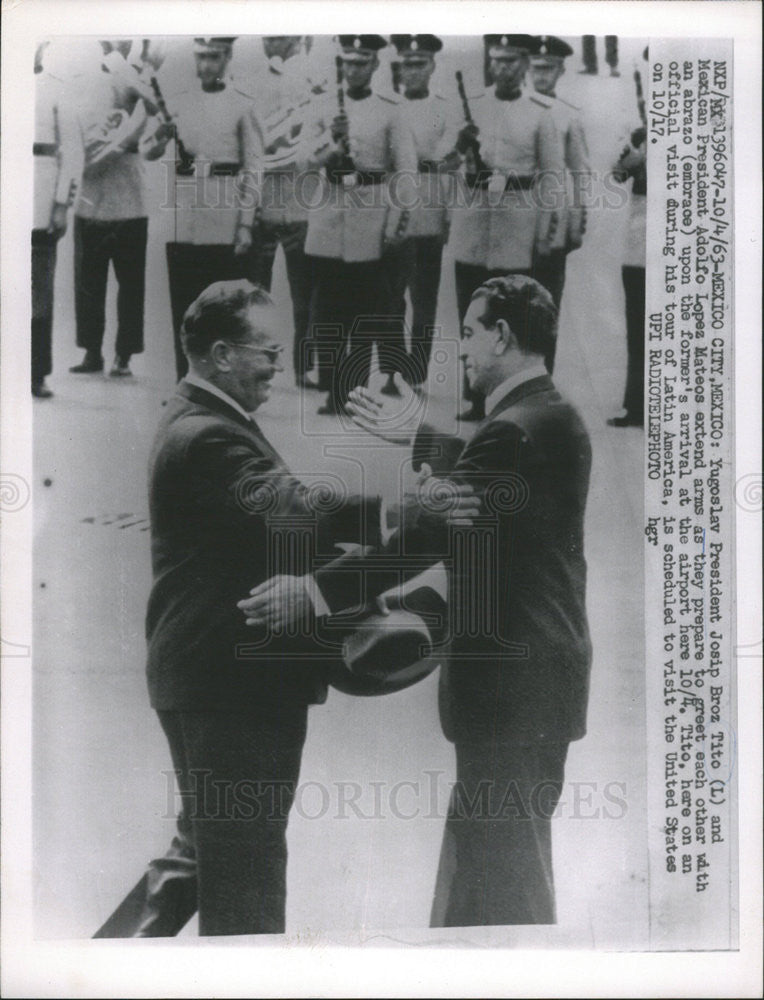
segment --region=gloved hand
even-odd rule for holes
[[[458,152],[462,154],[466,153],[469,149],[473,149],[480,146],[477,140],[479,133],[478,126],[474,123],[468,123],[463,126],[458,135],[456,143],[456,148]]]

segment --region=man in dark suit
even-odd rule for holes
[[[471,386],[486,395],[487,416],[468,443],[421,427],[414,443],[415,463],[427,459],[434,471],[455,483],[471,484],[482,498],[481,520],[453,531],[450,562],[451,650],[441,676],[441,718],[445,733],[456,745],[457,775],[447,819],[432,915],[432,926],[454,926],[552,923],[556,920],[551,851],[551,819],[561,793],[568,743],[585,735],[591,651],[585,605],[584,516],[591,456],[588,434],[574,408],[560,397],[544,367],[544,358],[555,343],[556,310],[550,295],[532,278],[516,275],[488,280],[473,295],[464,319],[462,356]],[[390,401],[374,400],[362,389],[351,395],[351,408],[362,427],[398,442]],[[347,558],[316,573],[317,587],[330,608],[346,600]],[[278,590],[266,581],[245,606],[251,622],[278,614]],[[401,410],[410,413],[409,399]]]
[[[225,281],[207,287],[186,313],[181,336],[191,370],[170,402],[156,435],[150,466],[153,584],[147,611],[148,681],[151,703],[168,738],[182,805],[177,834],[166,856],[151,862],[147,872],[96,937],[165,936],[176,934],[198,908],[201,935],[284,932],[287,819],[297,784],[309,704],[326,700],[325,676],[309,623],[289,633],[247,629],[235,601],[255,583],[281,572],[308,573],[311,558],[331,553],[336,542],[379,542],[380,500],[338,495],[330,502],[324,489],[311,489],[293,477],[250,414],[269,398],[272,377],[282,370],[274,310],[268,294],[246,281]],[[304,566],[293,553],[308,552]]]
[[[456,744],[457,776],[446,825],[432,915],[433,926],[552,923],[556,920],[551,848],[551,819],[561,794],[568,743],[585,735],[591,651],[585,603],[584,517],[591,461],[589,437],[575,409],[560,397],[542,361],[554,347],[556,313],[550,295],[532,279],[517,276],[490,280],[474,293],[464,321],[462,355],[470,385],[485,393],[487,417],[453,464],[451,477],[482,487],[485,509],[493,515],[481,533],[477,526],[471,531],[476,558],[455,566],[452,578],[454,608],[460,615],[454,625],[451,655],[441,680],[441,717],[445,733]],[[482,633],[475,638],[476,609],[485,608]],[[492,549],[493,566],[480,565]]]

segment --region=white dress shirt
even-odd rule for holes
[[[186,382],[222,399],[225,403],[245,417],[249,422],[254,423],[252,416],[233,398],[212,383],[200,376],[189,371],[184,378]]]

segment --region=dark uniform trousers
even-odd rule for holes
[[[307,708],[304,704],[282,704],[250,709],[213,712],[158,711],[160,721],[168,739],[182,805],[176,837],[166,855],[151,862],[145,875],[94,937],[100,938],[175,936],[198,909],[200,935],[281,934],[285,928],[287,844],[286,835],[288,815],[295,797],[307,725]]]
[[[487,925],[548,924],[556,923],[552,859],[551,820],[561,795],[568,742],[521,745],[489,740],[472,742],[462,737],[456,740],[457,779],[452,792],[441,854],[431,917],[432,927],[459,927]]]
[[[396,310],[405,314],[405,293],[408,288],[412,305],[411,350],[412,379],[414,384],[420,384],[426,380],[435,328],[437,303],[441,274],[443,247],[442,236],[416,236],[406,241],[402,250],[399,271],[400,277],[394,294]]]
[[[583,61],[586,72],[594,74],[598,73],[598,61],[596,49],[596,36],[592,35],[582,35]],[[605,57],[607,65],[612,69],[616,68],[618,64],[618,40],[617,36],[605,35]]]
[[[96,354],[101,354],[105,327],[105,308],[109,263],[113,265],[118,284],[117,308],[118,328],[115,348],[118,356],[127,359],[132,355],[143,351],[146,249],[148,230],[148,219],[144,217],[131,219],[108,221],[84,218],[75,214],[74,235],[75,259],[75,305],[78,346]]]
[[[178,381],[188,372],[188,363],[182,348],[180,334],[183,318],[187,309],[203,290],[214,282],[239,279],[251,277],[252,262],[249,253],[237,257],[231,244],[206,244],[168,243],[166,247],[175,351],[176,370]]]
[[[32,296],[31,329],[31,380],[33,384],[41,382],[52,370],[52,329],[54,298],[54,281],[56,262],[58,237],[42,229],[36,229],[32,231],[31,248],[31,280]]]
[[[252,280],[267,290],[271,291],[273,265],[277,248],[280,243],[285,253],[287,275],[292,302],[294,330],[293,351],[293,361],[295,376],[300,377],[313,367],[312,345],[308,339],[310,327],[313,287],[313,269],[304,249],[308,222],[298,222],[289,223],[261,223],[256,231]]]
[[[623,405],[629,418],[636,422],[642,423],[644,419],[644,360],[646,271],[644,267],[622,266],[622,275],[626,304],[627,350],[627,378]]]
[[[406,376],[410,368],[403,332],[404,317],[393,304],[394,289],[401,264],[399,250],[388,254],[381,260],[349,263],[331,258],[311,257],[315,278],[314,310],[312,319],[314,348],[318,357],[320,387],[327,390],[335,407],[339,408],[347,402],[349,393],[354,387],[367,383],[371,369],[372,347],[377,344],[380,370],[386,375],[398,371]]]
[[[550,292],[559,315],[564,288],[566,272],[567,251],[563,248],[556,248],[551,251],[549,255],[536,265],[532,273],[533,277]],[[553,373],[556,350],[556,340],[555,345],[544,358],[546,368],[549,373]]]

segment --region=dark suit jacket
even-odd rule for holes
[[[148,681],[152,706],[166,710],[213,710],[219,708],[244,708],[257,702],[320,701],[326,697],[325,676],[311,635],[269,637],[265,629],[249,628],[236,604],[254,586],[277,573],[310,573],[316,558],[334,558],[336,541],[379,543],[379,499],[345,497],[336,502],[296,480],[257,426],[214,395],[182,381],[158,428],[150,462],[150,503],[152,542],[153,585],[147,609]]]
[[[547,375],[520,384],[493,409],[468,443],[422,428],[414,445],[414,464],[429,461],[435,474],[471,483],[482,496],[481,519],[470,529],[453,531],[450,546],[451,653],[441,675],[441,717],[447,737],[458,740],[495,739],[519,743],[574,740],[585,734],[591,651],[585,604],[584,517],[592,455],[587,432],[574,408],[563,400]],[[318,585],[332,608],[348,601],[347,593],[335,583],[330,566],[317,573]]]

